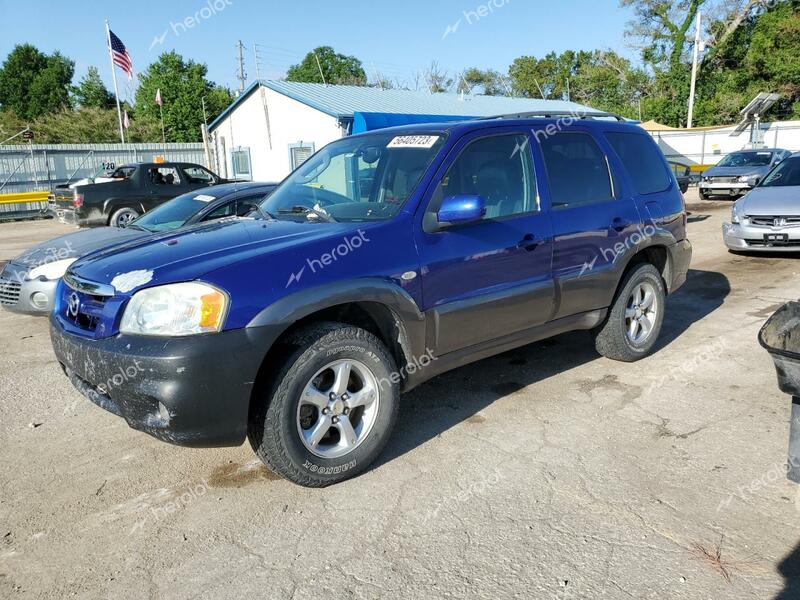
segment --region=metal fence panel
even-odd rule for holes
[[[10,145],[0,146],[0,194],[47,190],[59,184],[97,175],[107,168],[133,162],[149,162],[160,156],[169,161],[180,161],[206,164],[202,143],[189,144],[114,144]]]

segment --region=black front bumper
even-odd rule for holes
[[[145,432],[160,440],[181,446],[206,447],[238,446],[245,440],[251,395],[264,357],[277,335],[272,327],[249,328],[216,334],[176,338],[164,338],[124,335],[98,340],[83,338],[65,331],[56,317],[51,316],[50,324],[51,338],[57,359],[75,387],[95,404],[125,419],[131,428]]]

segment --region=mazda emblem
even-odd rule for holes
[[[67,316],[74,318],[78,317],[80,306],[80,299],[77,293],[73,292],[68,298],[67,311]]]

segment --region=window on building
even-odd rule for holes
[[[290,157],[290,165],[292,170],[294,170],[305,162],[309,158],[315,153],[314,144],[301,142],[299,143],[289,145]]]
[[[252,176],[250,154],[249,148],[244,148],[240,147],[232,151],[233,178],[236,179],[252,180]]]

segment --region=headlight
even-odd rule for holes
[[[741,183],[754,184],[758,183],[760,176],[756,174],[751,175],[740,176],[737,180]]]
[[[701,181],[705,182],[709,182],[710,181],[710,177],[706,176],[701,176]]]
[[[732,209],[731,222],[734,224],[739,224],[740,222],[740,217],[737,211],[737,208],[735,204]]]
[[[28,280],[34,280],[43,277],[48,280],[56,280],[62,278],[70,265],[78,259],[76,258],[70,258],[46,263],[36,267],[27,273],[26,278]]]
[[[158,336],[182,336],[221,331],[230,301],[226,293],[210,285],[197,282],[188,282],[160,286],[142,290],[134,294],[125,310],[120,327],[121,333]]]

